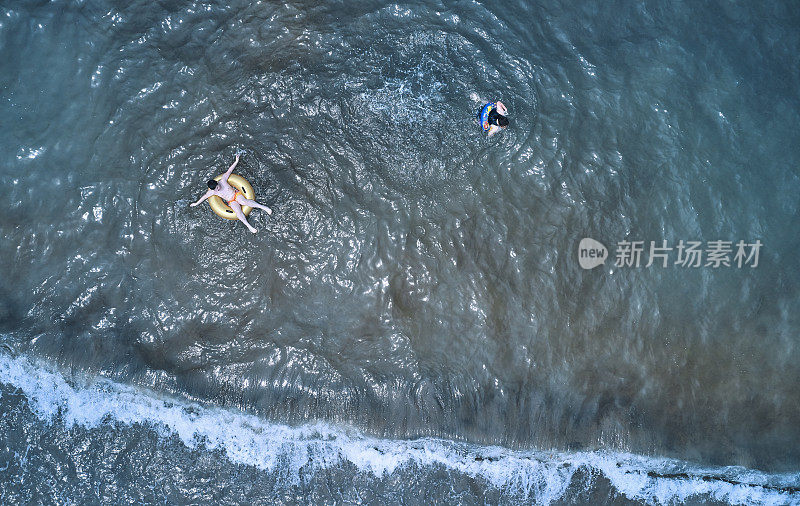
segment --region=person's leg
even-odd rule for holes
[[[240,205],[236,202],[231,202],[229,205],[236,215],[239,220],[246,225],[246,226],[252,233],[256,233],[258,229],[256,229],[249,224],[246,217],[242,211]]]
[[[253,200],[244,197],[240,195],[235,201],[243,206],[248,206],[264,210],[267,214],[272,215],[272,210],[268,207],[263,205]]]

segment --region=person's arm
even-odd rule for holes
[[[209,189],[198,201],[191,204],[190,203],[190,207],[193,207],[198,205],[210,197],[214,195],[213,191]]]
[[[488,131],[488,137],[490,137],[500,130],[500,127],[496,125],[491,125]]]
[[[229,168],[224,175],[224,178],[227,182],[227,179],[231,174],[238,163],[240,158],[240,154],[237,154],[234,162]]]

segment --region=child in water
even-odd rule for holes
[[[501,101],[489,102],[485,104],[478,110],[477,115],[478,120],[484,132],[488,132],[489,138],[501,129],[505,129],[509,125],[509,121],[507,117],[508,112],[506,107]]]

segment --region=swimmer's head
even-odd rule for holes
[[[503,116],[499,116],[497,120],[499,126],[503,128],[505,128],[509,125],[509,121],[507,117]]]
[[[207,182],[209,189],[213,190],[217,187],[218,183],[218,182],[212,179]]]
[[[506,107],[502,102],[498,101],[496,104],[497,110],[499,114],[503,116],[507,116],[508,112]]]

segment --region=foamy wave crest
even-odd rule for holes
[[[382,478],[405,466],[416,466],[421,470],[439,467],[483,481],[489,485],[540,503],[548,503],[566,497],[570,485],[589,487],[598,479],[605,478],[618,493],[630,499],[657,504],[682,502],[688,499],[710,499],[736,504],[800,504],[800,474],[771,475],[741,468],[699,468],[680,461],[609,452],[554,453],[513,451],[505,448],[480,446],[438,439],[394,440],[368,437],[355,430],[321,423],[292,427],[271,422],[237,411],[208,406],[99,378],[86,378],[70,383],[59,373],[30,359],[0,353],[0,382],[17,388],[27,397],[30,408],[41,421],[91,429],[105,424],[146,425],[166,437],[175,435],[190,448],[201,446],[222,451],[231,461],[285,476],[288,484],[297,483],[303,474],[350,463],[360,471]],[[571,483],[579,470],[585,479]]]

